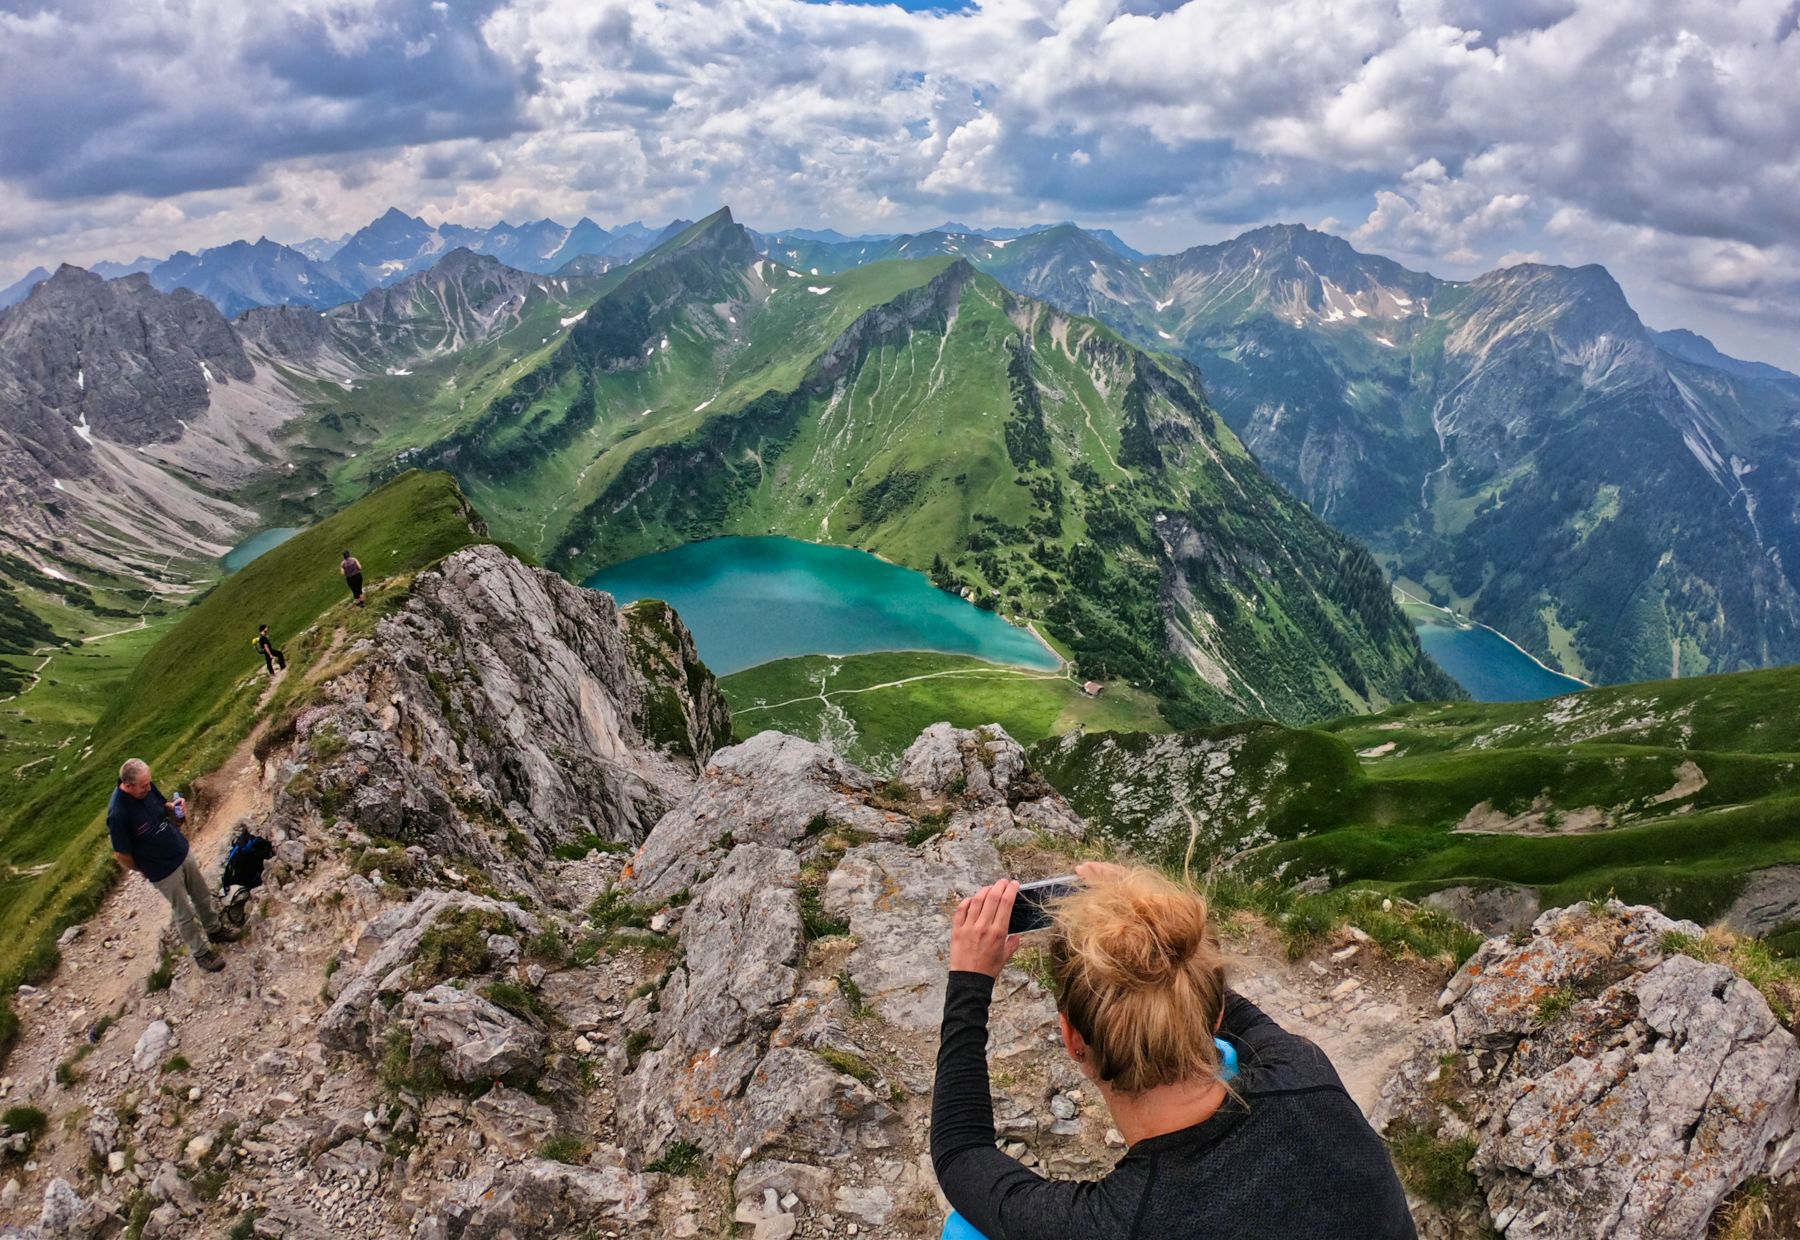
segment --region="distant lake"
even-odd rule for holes
[[[1576,679],[1548,670],[1493,630],[1484,626],[1462,628],[1429,620],[1415,620],[1415,627],[1422,647],[1439,665],[1478,701],[1527,701],[1552,697],[1589,687]]]
[[[1030,632],[933,586],[926,576],[858,550],[777,537],[727,537],[710,539],[612,566],[587,579],[585,586],[611,593],[621,604],[653,597],[673,606],[693,633],[700,656],[717,676],[771,661],[806,654],[850,654],[916,649],[970,655],[996,662],[1047,670],[1061,666],[1056,655]]]
[[[266,552],[288,540],[301,530],[293,528],[270,528],[259,531],[235,547],[222,558],[221,562],[225,572],[229,573],[237,571]]]

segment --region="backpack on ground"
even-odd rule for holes
[[[273,848],[268,840],[240,827],[230,844],[221,878],[221,888],[227,890],[235,886],[247,890],[261,885],[264,867],[273,854]]]

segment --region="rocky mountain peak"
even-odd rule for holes
[[[133,1208],[148,1240],[224,1233],[249,1211],[258,1236],[411,1235],[440,1240],[575,1234],[698,1236],[743,1228],[763,1240],[850,1234],[935,1237],[945,1215],[926,1154],[932,1070],[946,969],[946,910],[992,878],[1067,872],[1089,831],[1002,728],[933,725],[906,749],[894,780],[881,780],[811,742],[769,731],[721,748],[731,723],[679,617],[659,605],[625,608],[487,546],[463,549],[424,573],[369,637],[344,636],[332,670],[266,730],[224,794],[276,848],[222,975],[175,962],[167,988],[147,994],[142,980],[158,962],[161,907],[142,884],[122,886],[64,946],[62,975],[20,999],[26,1030],[9,1063],[10,1099],[74,1118],[26,1139],[32,1162],[0,1196],[0,1219],[31,1240],[110,1235]],[[1321,1038],[1390,1133],[1466,1142],[1494,1227],[1510,1240],[1587,1237],[1598,1218],[1659,1218],[1659,1235],[1699,1237],[1719,1196],[1749,1174],[1780,1174],[1792,1163],[1800,1050],[1746,981],[1675,949],[1696,928],[1635,908],[1578,906],[1543,916],[1530,936],[1490,940],[1432,1004],[1418,986],[1432,965],[1382,959],[1369,936],[1350,927],[1302,966],[1273,951],[1234,960],[1234,984],[1277,1018]],[[1008,1153],[1059,1178],[1097,1178],[1120,1156],[1102,1100],[1062,1051],[1041,969],[1018,963],[996,985],[989,1049],[997,1126]],[[210,864],[231,824],[200,817],[195,841]]]
[[[9,422],[47,448],[51,438],[63,439],[57,457],[76,447],[66,437],[43,437],[45,416],[55,417],[82,434],[133,446],[178,439],[184,424],[207,409],[212,385],[252,379],[254,371],[228,321],[208,300],[188,291],[159,292],[142,273],[109,281],[66,263],[0,320],[0,359],[13,388]]]

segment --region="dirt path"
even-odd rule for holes
[[[46,994],[51,1003],[63,992],[78,992],[90,1020],[118,1010],[128,998],[143,995],[145,979],[160,961],[162,936],[171,925],[167,901],[143,878],[130,874],[108,897],[72,943],[65,946],[63,962]],[[216,872],[224,846],[237,822],[268,807],[271,792],[262,785],[262,769],[254,751],[267,723],[262,718],[218,769],[196,780],[188,794],[194,808],[188,827],[189,843],[211,878]],[[265,710],[281,680],[272,677],[259,696],[257,711]],[[185,973],[194,967],[183,958],[178,967]]]
[[[965,669],[951,669],[909,677],[867,686],[826,691],[816,694],[802,696],[782,702],[740,708],[733,713],[746,714],[754,711],[773,710],[816,700],[830,706],[829,698],[844,695],[867,693],[931,679],[951,677],[994,679],[1056,680],[1073,678],[1064,673],[1039,673],[998,671],[987,668],[969,668]]]
[[[1423,962],[1397,962],[1380,955],[1372,946],[1348,941],[1299,962],[1289,960],[1277,936],[1260,926],[1245,936],[1226,939],[1233,987],[1291,1032],[1307,1037],[1326,1051],[1351,1095],[1366,1114],[1375,1106],[1381,1086],[1437,1016],[1436,998],[1445,979],[1443,971]],[[1355,950],[1341,959],[1333,958],[1354,945]]]

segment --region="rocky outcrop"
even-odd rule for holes
[[[363,962],[359,968],[334,975],[335,1000],[318,1023],[318,1037],[326,1046],[341,1049],[368,1049],[379,1032],[393,1003],[405,995],[413,979],[410,968],[428,934],[449,914],[488,914],[496,924],[512,925],[527,935],[538,931],[537,919],[516,906],[463,892],[429,891],[411,901],[385,911],[369,922],[359,935],[356,952]]]
[[[336,814],[366,833],[425,845],[439,857],[460,854],[495,872],[526,868],[553,846],[590,838],[632,842],[688,792],[700,767],[730,729],[728,708],[679,619],[659,603],[620,610],[608,595],[575,587],[550,573],[525,566],[495,546],[461,550],[415,580],[407,606],[385,621],[361,663],[332,683],[328,702],[301,714],[294,726],[312,753],[331,755],[313,764],[301,796],[322,796]]]
[[[634,859],[629,872],[631,889],[641,898],[664,901],[710,876],[737,842],[787,847],[834,826],[881,838],[901,838],[911,825],[904,815],[872,805],[879,781],[815,743],[776,732],[763,732],[741,744],[719,752],[707,766],[693,795],[657,824]]]
[[[1754,986],[1727,967],[1682,954],[1678,946],[1699,940],[1700,930],[1644,907],[1581,904],[1543,914],[1523,940],[1490,939],[1453,978],[1440,1001],[1446,1016],[1386,1089],[1375,1120],[1396,1129],[1474,1143],[1470,1166],[1496,1230],[1508,1240],[1602,1237],[1701,1237],[1725,1195],[1752,1176],[1781,1177],[1800,1162],[1800,1047]]]
[[[924,1084],[916,1070],[884,1069],[884,1041],[867,1039],[857,1020],[877,1015],[891,1034],[929,1035],[941,1013],[946,948],[943,917],[956,900],[1006,872],[994,842],[1080,837],[1081,827],[1064,803],[1024,765],[1020,748],[997,726],[970,732],[939,724],[910,746],[900,766],[911,787],[885,785],[812,743],[769,732],[718,754],[692,798],[657,824],[632,866],[626,887],[640,896],[669,901],[684,891],[692,901],[679,911],[681,958],[657,992],[627,1011],[623,1024],[646,1048],[635,1064],[620,1050],[620,1133],[653,1152],[684,1140],[728,1161],[767,1160],[813,1167],[897,1147],[901,1125],[893,1097]],[[996,1003],[996,1054],[1041,1051],[1052,1032],[1051,1010],[1035,981],[1009,977]],[[821,976],[808,941],[845,935],[832,949],[842,971]]]

